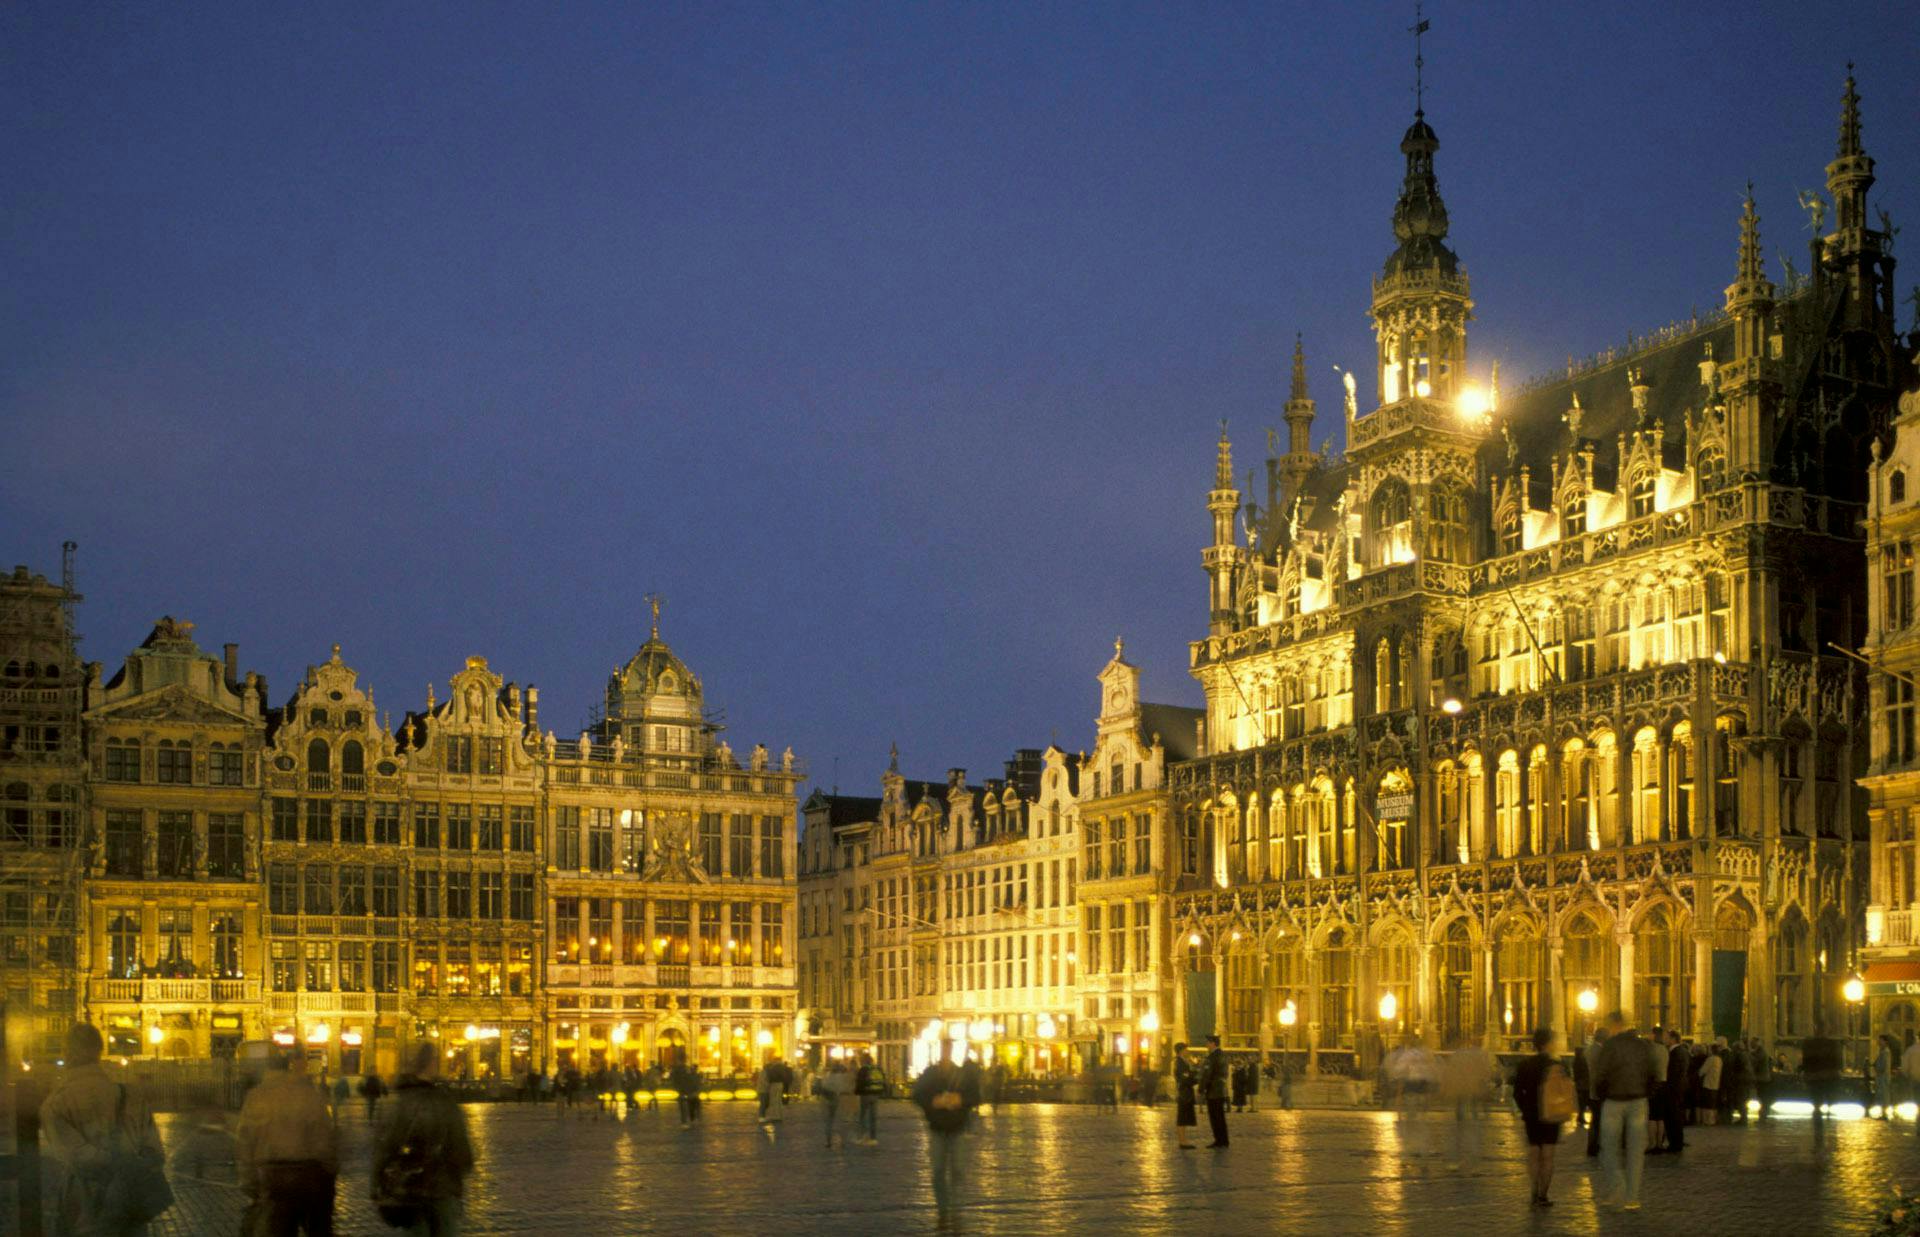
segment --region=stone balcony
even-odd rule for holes
[[[259,980],[194,978],[186,979],[111,979],[95,978],[90,981],[91,1000],[98,1002],[122,1002],[146,1004],[221,1004],[259,1000],[260,989]]]

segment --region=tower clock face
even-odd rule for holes
[[[1123,689],[1117,686],[1109,689],[1107,696],[1107,703],[1108,711],[1114,713],[1124,711],[1126,696]]]

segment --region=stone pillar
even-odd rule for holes
[[[1304,1033],[1308,1058],[1307,1068],[1309,1073],[1317,1073],[1318,1040],[1321,1022],[1321,987],[1317,970],[1316,951],[1309,946],[1302,946],[1301,963],[1306,981],[1306,1007],[1298,1011],[1299,1019],[1296,1023],[1296,1030],[1304,1023]]]
[[[1564,973],[1564,944],[1556,932],[1547,942],[1548,958],[1548,972],[1544,989],[1548,1017],[1547,1024],[1564,1045],[1570,1043]]]
[[[1619,960],[1619,990],[1617,1007],[1625,1013],[1630,1025],[1635,1022],[1635,947],[1634,936],[1630,930],[1615,928],[1615,937]],[[1609,1011],[1601,1010],[1602,1017]]]
[[[1483,1021],[1482,1043],[1490,1050],[1494,1049],[1500,1035],[1504,1034],[1504,1027],[1495,980],[1495,955],[1491,935],[1482,940],[1480,966],[1482,995],[1479,1003]]]
[[[1766,918],[1759,914],[1750,934],[1748,952],[1748,980],[1749,1012],[1746,1018],[1748,1032],[1759,1037],[1770,1055],[1774,1050],[1775,1028],[1777,1024],[1774,1006],[1775,989],[1770,935]]]
[[[1714,1036],[1713,1025],[1712,973],[1713,967],[1713,937],[1710,930],[1698,929],[1692,935],[1694,951],[1693,986],[1693,1014],[1694,1036],[1696,1042],[1711,1044]]]

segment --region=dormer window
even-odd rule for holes
[[[1717,449],[1709,449],[1701,453],[1696,462],[1696,476],[1699,492],[1704,493],[1719,489],[1724,480],[1725,472],[1725,456]]]
[[[1655,482],[1651,472],[1643,472],[1631,482],[1629,494],[1629,518],[1639,518],[1653,513],[1655,502]]]
[[[1904,473],[1904,469],[1895,469],[1888,478],[1887,497],[1888,504],[1896,504],[1904,502],[1906,486]]]
[[[1584,534],[1587,529],[1587,495],[1583,492],[1576,492],[1568,498],[1562,510],[1561,531],[1562,540]]]
[[[1501,515],[1499,528],[1500,552],[1504,555],[1518,552],[1522,547],[1522,528],[1517,505],[1510,505],[1504,509]]]

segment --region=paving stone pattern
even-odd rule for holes
[[[1816,1152],[1808,1120],[1785,1118],[1757,1127],[1695,1129],[1685,1155],[1648,1158],[1642,1212],[1595,1212],[1592,1167],[1576,1135],[1563,1142],[1552,1210],[1529,1210],[1519,1131],[1511,1117],[1496,1116],[1478,1127],[1484,1154],[1464,1171],[1454,1164],[1452,1119],[1433,1116],[1407,1136],[1386,1113],[1261,1111],[1231,1118],[1232,1146],[1225,1151],[1175,1149],[1170,1106],[1105,1113],[1082,1107],[1023,1105],[985,1114],[968,1140],[967,1189],[956,1227],[969,1233],[1475,1233],[1838,1233],[1867,1231],[1873,1200],[1891,1178],[1920,1185],[1920,1139],[1911,1123],[1833,1122],[1828,1149]],[[905,1233],[935,1231],[924,1134],[916,1112],[899,1101],[884,1106],[879,1147],[826,1148],[818,1102],[792,1107],[775,1143],[763,1137],[748,1103],[711,1104],[702,1124],[683,1132],[670,1106],[620,1119],[563,1115],[553,1106],[484,1105],[467,1108],[480,1163],[466,1200],[470,1233]],[[243,1199],[217,1154],[193,1165],[193,1126],[183,1117],[162,1118],[180,1202],[155,1228],[156,1235],[236,1233]],[[338,1213],[342,1233],[388,1233],[368,1204],[368,1127],[357,1103],[342,1118],[344,1158]]]

